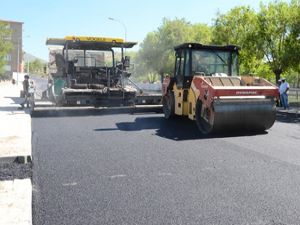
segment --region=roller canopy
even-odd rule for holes
[[[237,51],[241,48],[239,46],[233,45],[217,46],[219,45],[205,45],[198,43],[182,43],[184,44],[179,45],[174,48],[176,50],[190,48],[190,49],[203,50],[216,50],[227,51]]]

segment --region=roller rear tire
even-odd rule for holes
[[[163,105],[163,109],[164,115],[166,119],[170,119],[174,117],[175,113],[175,102],[174,93],[172,91],[168,91],[168,94],[164,96],[163,97],[162,101]]]
[[[197,101],[196,106],[196,110],[195,115],[196,119],[196,123],[201,133],[206,135],[213,132],[213,125],[212,125],[203,117],[203,113],[209,113],[210,112],[205,111],[206,109],[205,110],[204,108],[204,112],[202,112],[202,103],[201,101]]]

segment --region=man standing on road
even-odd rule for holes
[[[24,104],[27,104],[27,107],[29,107],[29,103],[28,99],[29,95],[29,77],[30,76],[26,75],[25,74],[23,84],[24,100],[20,105],[21,105],[21,109],[22,109],[24,108]]]
[[[279,86],[280,98],[281,104],[284,109],[288,109],[289,108],[288,103],[288,94],[289,86],[288,82],[285,81],[285,78],[282,78],[281,81],[280,88]]]

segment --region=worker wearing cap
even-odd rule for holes
[[[281,83],[279,87],[280,97],[281,104],[284,109],[288,109],[289,105],[288,107],[288,94],[289,86],[288,82],[285,81],[285,78],[282,78],[281,81]]]

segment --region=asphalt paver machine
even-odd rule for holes
[[[222,46],[204,45],[197,43],[185,43],[175,47],[175,69],[174,76],[165,78],[163,82],[163,109],[165,118],[171,118],[176,115],[181,116],[187,116],[190,120],[195,120],[200,131],[205,134],[208,134],[215,131],[236,129],[262,131],[270,128],[274,123],[276,116],[276,101],[279,97],[278,88],[273,84],[262,78],[251,76],[239,76],[238,57],[239,47],[232,45]]]
[[[48,38],[45,44],[49,46],[48,84],[47,90],[43,92],[42,99],[49,100],[57,106],[91,106],[102,107],[125,106],[132,106],[138,103],[160,104],[161,99],[160,95],[141,95],[134,84],[129,78],[131,74],[128,70],[130,66],[130,58],[124,55],[124,50],[132,47],[138,43],[134,42],[126,42],[122,39],[118,38],[92,37],[77,36],[67,36],[64,38]],[[40,103],[36,101],[36,106]]]
[[[76,36],[68,36],[61,39],[53,38],[47,39],[46,43],[49,47],[49,65],[48,69],[49,81],[47,92],[42,95],[59,105],[90,105],[99,106],[122,105],[130,105],[134,103],[136,93],[136,89],[126,84],[125,81],[130,75],[126,70],[130,65],[129,57],[124,57],[124,49],[133,47],[136,43],[134,42],[124,42],[122,39],[114,38],[90,37]],[[121,58],[120,62],[116,62],[116,56],[115,49],[120,49]]]

